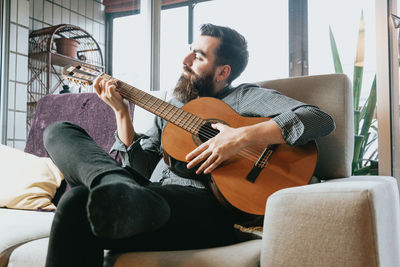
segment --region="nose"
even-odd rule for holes
[[[182,65],[192,66],[194,58],[195,58],[195,56],[194,52],[191,51],[188,55],[185,56],[182,63],[184,64]]]

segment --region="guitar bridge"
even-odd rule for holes
[[[262,169],[262,168],[256,165],[255,164],[247,176],[246,179],[247,180],[253,183],[254,183]]]
[[[277,147],[279,145],[273,144],[275,145],[271,145],[267,146],[253,167],[250,171],[246,178],[246,180],[250,181],[250,182],[254,183],[260,173],[263,168],[267,165],[268,161],[272,155],[272,154]]]

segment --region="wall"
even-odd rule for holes
[[[10,21],[10,33],[9,72],[7,116],[7,145],[18,149],[23,150],[25,146],[27,134],[26,116],[27,112],[26,104],[27,100],[28,66],[28,37],[30,31],[46,27],[63,23],[72,24],[81,27],[93,36],[100,46],[104,56],[105,38],[105,22],[104,7],[101,0],[11,0]]]

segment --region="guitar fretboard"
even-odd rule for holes
[[[201,118],[195,115],[185,111],[160,99],[130,85],[118,80],[118,84],[116,90],[118,92],[125,98],[137,105],[150,112],[164,119],[193,134],[198,134],[200,129],[206,122]],[[112,77],[106,74],[103,74],[103,77],[107,79],[111,79]]]

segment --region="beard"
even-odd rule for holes
[[[212,96],[214,92],[213,77],[213,72],[202,76],[195,74],[192,70],[187,67],[183,67],[190,73],[188,77],[183,74],[180,77],[174,89],[173,93],[176,98],[183,103],[186,103],[196,98],[204,96]]]

